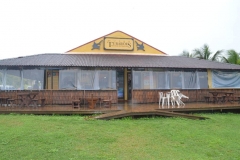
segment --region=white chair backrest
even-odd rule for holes
[[[179,96],[178,92],[180,91],[178,90],[171,90],[171,94],[172,98],[174,96]]]
[[[174,97],[178,97],[179,99],[184,98],[190,98],[186,96],[179,92],[181,91],[177,90],[171,90],[171,96]]]
[[[166,93],[166,97],[169,98],[170,98],[171,94],[170,93]]]
[[[163,96],[163,92],[159,92],[159,98],[161,99]]]

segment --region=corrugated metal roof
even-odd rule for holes
[[[216,62],[205,60],[200,60],[196,58],[189,58],[181,56],[171,56],[135,55],[128,55],[106,54],[39,54],[30,56],[14,58],[0,60],[0,67],[17,66],[47,66],[51,67],[62,66],[62,67],[67,66],[93,67],[97,66],[102,67],[149,67],[170,68],[188,68],[211,69],[229,69],[240,70],[240,65],[229,64],[227,63]]]

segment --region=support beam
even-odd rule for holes
[[[127,76],[127,68],[124,68],[124,100],[128,100],[128,89]]]

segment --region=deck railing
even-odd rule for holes
[[[240,96],[240,89],[192,89],[190,90],[180,90],[183,94],[189,97],[189,99],[183,99],[183,102],[201,102],[205,101],[204,97],[207,96],[212,96],[209,92],[213,91],[226,92],[233,92],[234,94],[233,93],[234,100],[236,100],[237,101]],[[158,92],[170,92],[170,90],[165,89],[147,90],[149,89],[139,90],[136,89],[132,91],[132,99],[133,103],[154,103],[158,102],[159,98],[159,96]]]
[[[71,104],[73,99],[74,100],[81,98],[88,97],[90,97],[92,94],[94,97],[103,98],[107,98],[110,96],[112,97],[112,101],[113,103],[117,103],[117,91],[115,90],[85,90],[87,91],[79,90],[33,90],[32,92],[39,92],[39,94],[37,96],[38,99],[43,98],[45,99],[45,104],[48,105],[62,105]],[[15,98],[17,97],[17,93],[27,92],[31,92],[30,90],[11,90],[7,91],[1,90],[0,93],[0,97],[4,97]]]
[[[86,91],[80,90],[43,90],[37,91],[39,93],[37,98],[44,98],[47,105],[60,105],[71,104],[72,100],[75,100],[80,98],[89,97],[90,97],[92,93],[94,97],[103,98],[111,96],[112,98],[112,103],[118,103],[117,90],[84,90]],[[189,99],[183,99],[183,102],[201,102],[205,101],[204,97],[207,96],[212,96],[209,92],[213,91],[226,92],[233,92],[234,100],[237,101],[240,96],[240,89],[194,89],[190,90],[180,90],[183,94],[189,97]],[[159,98],[159,96],[158,92],[168,92],[171,90],[161,90],[163,89],[149,90],[146,89],[142,90],[138,90],[134,89],[136,90],[132,90],[132,103],[157,103]],[[29,90],[12,90],[10,91],[0,90],[0,97],[4,97],[15,98],[19,92],[32,92]]]

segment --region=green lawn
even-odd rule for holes
[[[99,159],[141,159],[145,160],[154,159],[158,160],[163,159],[172,160],[176,159],[203,160],[205,159],[228,160],[240,159],[240,114],[200,114],[203,116],[211,118],[206,120],[195,120],[179,118],[166,118],[160,117],[135,119],[127,118],[119,120],[109,120],[111,121],[84,119],[87,117],[74,115],[72,116],[46,116],[24,115],[0,115],[0,160],[39,159],[47,159],[51,160],[58,159],[69,160],[74,159],[78,160]]]

